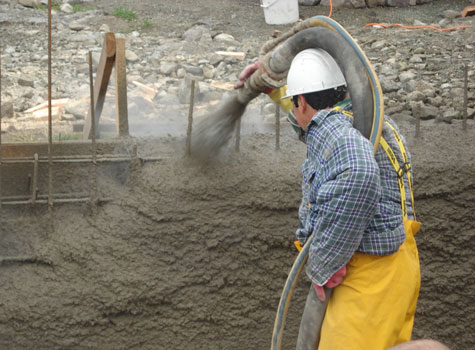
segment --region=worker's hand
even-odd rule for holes
[[[346,275],[346,266],[344,266],[334,274],[325,285],[325,286],[329,288],[333,288],[339,285],[343,280]]]
[[[253,63],[248,65],[244,68],[244,69],[240,74],[238,78],[240,80],[234,85],[234,89],[238,89],[242,87],[247,79],[257,70],[259,69],[259,65],[260,63],[261,62],[257,61]]]
[[[324,302],[326,298],[325,291],[323,286],[319,286],[315,283],[313,283],[314,288],[317,295],[317,298],[322,302]]]
[[[344,266],[334,274],[328,281],[325,285],[325,287],[330,288],[334,288],[340,284],[343,280],[346,275],[346,266]],[[324,302],[326,298],[325,292],[323,286],[318,286],[317,284],[313,283],[314,288],[318,298],[320,301]]]

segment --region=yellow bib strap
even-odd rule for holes
[[[396,157],[393,151],[388,144],[385,139],[381,137],[380,142],[381,146],[388,156],[393,166],[396,171],[398,178],[398,182],[400,191],[401,199],[402,212],[404,221],[408,219],[407,213],[406,197],[403,174],[404,176],[404,169],[400,167]]]
[[[412,185],[411,172],[410,174],[411,165],[409,162],[408,158],[407,153],[404,146],[399,134],[398,133],[395,129],[390,123],[386,122],[387,124],[392,130],[394,134],[396,140],[398,144],[403,158],[404,164],[404,171],[407,175],[410,195],[411,196],[411,200],[413,212],[414,220],[416,220],[416,217],[414,203],[414,199]]]
[[[407,174],[409,189],[411,200],[413,212],[414,220],[416,220],[414,205],[414,199],[412,187],[412,183],[410,171],[411,167],[405,148],[399,134],[396,130],[390,123],[386,121],[386,123],[392,130],[401,153],[404,161],[403,167],[400,166],[395,154],[385,139],[381,136],[380,142],[381,146],[388,156],[397,174],[398,178],[398,183],[400,191],[402,212],[404,221],[408,220],[406,201],[406,195],[404,181],[404,174]],[[353,113],[343,110],[341,106],[337,106],[332,109],[341,113],[353,119]]]

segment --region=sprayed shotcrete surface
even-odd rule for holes
[[[159,162],[132,165],[121,169],[119,178],[112,170],[100,171],[101,195],[112,197],[112,201],[96,207],[72,205],[54,206],[52,220],[45,207],[4,207],[1,212],[0,257],[14,259],[0,263],[0,349],[256,349],[269,347],[275,314],[283,285],[296,253],[292,245],[297,219],[300,185],[300,167],[305,155],[305,147],[295,140],[287,126],[282,129],[281,152],[274,151],[274,139],[272,133],[243,136],[240,155],[234,154],[232,145],[216,162],[204,164],[184,158],[184,143],[183,139],[139,140],[139,155],[163,157]],[[416,237],[420,248],[422,270],[422,287],[414,333],[414,338],[431,337],[445,342],[454,349],[474,348],[473,317],[475,310],[474,242],[475,164],[474,154],[475,125],[469,121],[469,132],[462,132],[460,124],[444,125],[425,123],[420,139],[414,140],[414,125],[400,125],[412,150],[414,162],[416,207],[424,228]],[[308,288],[307,278],[303,276],[296,289],[284,339],[284,348],[294,348],[300,315]],[[87,183],[88,169],[70,181],[82,180]],[[55,167],[59,177],[62,167]]]

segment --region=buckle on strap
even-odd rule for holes
[[[402,178],[404,175],[405,174],[409,172],[411,168],[411,164],[409,162],[405,162],[404,161],[403,166],[400,166],[397,172],[397,174],[398,178]]]

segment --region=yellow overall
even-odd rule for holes
[[[381,145],[388,155],[398,175],[404,224],[406,235],[406,239],[397,252],[386,256],[378,256],[360,253],[356,252],[347,265],[347,274],[341,285],[334,289],[328,305],[321,332],[319,350],[382,350],[400,343],[410,341],[420,285],[420,272],[418,252],[414,237],[420,226],[419,222],[408,219],[406,207],[406,193],[404,187],[403,174],[407,174],[413,209],[414,203],[409,169],[401,169],[393,152],[385,140],[381,137]],[[401,140],[395,129],[388,123],[392,128],[406,164],[408,165],[407,156]]]

